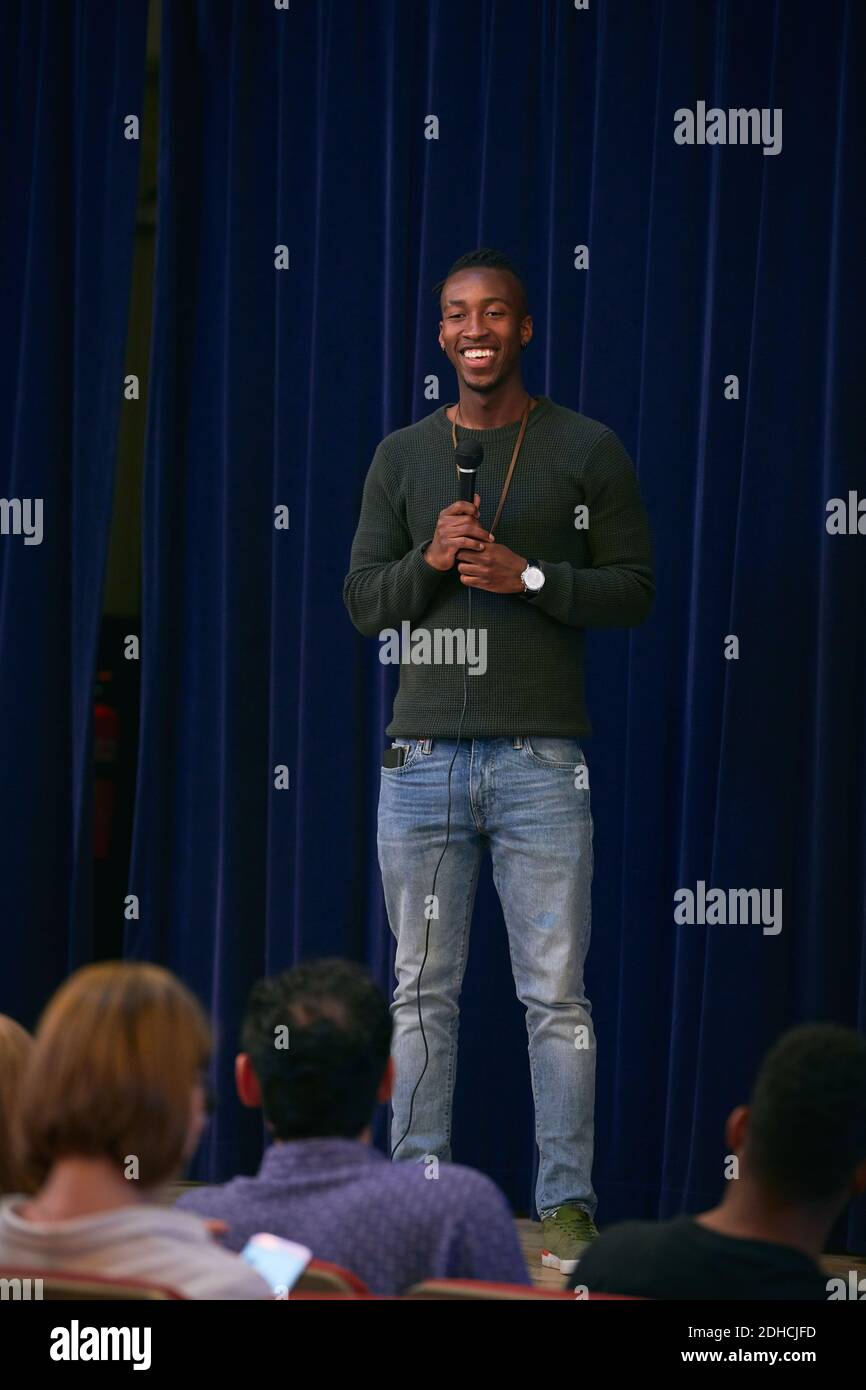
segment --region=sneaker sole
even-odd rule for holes
[[[544,1248],[541,1252],[541,1262],[543,1267],[557,1269],[563,1274],[570,1274],[576,1269],[579,1261],[578,1258],[570,1259],[562,1259]]]

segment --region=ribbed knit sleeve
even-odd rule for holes
[[[655,593],[651,530],[631,459],[615,433],[608,429],[600,436],[588,455],[583,470],[584,497],[588,510],[588,539],[592,566],[578,568],[567,561],[549,562],[536,555],[545,576],[545,582],[533,605],[569,627],[628,627],[642,624],[652,609]]]
[[[444,572],[435,570],[423,559],[423,552],[433,535],[414,548],[410,533],[394,502],[399,493],[389,468],[386,447],[379,443],[364,485],[360,517],[351,552],[349,572],[344,580],[343,599],[353,624],[364,636],[376,636],[385,628],[399,628],[402,621],[417,622],[423,615],[445,576]]]

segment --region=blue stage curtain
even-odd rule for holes
[[[657,542],[657,597],[652,619],[637,631],[592,632],[588,644],[596,877],[589,982],[599,1041],[596,1178],[602,1223],[712,1205],[723,1187],[724,1117],[747,1094],[761,1055],[781,1030],[799,1020],[831,1019],[866,1026],[864,927],[864,538],[826,534],[825,504],[861,484],[866,276],[862,259],[865,12],[859,3],[593,3],[584,12],[560,0],[373,0],[363,3],[170,3],[164,33],[155,333],[147,458],[142,743],[131,888],[142,906],[128,933],[131,953],[165,960],[200,992],[220,1022],[216,1072],[220,1106],[196,1172],[215,1179],[256,1163],[262,1128],[233,1098],[231,1071],[244,995],[255,975],[335,951],[367,962],[390,990],[391,952],[377,865],[375,825],[380,756],[395,685],[372,643],[351,630],[340,596],[365,475],[379,438],[456,398],[456,385],[435,340],[439,309],[429,289],[461,252],[486,243],[512,253],[527,276],[536,335],[524,362],[528,387],[614,427],[635,459]],[[500,911],[487,873],[480,888],[464,1002],[454,1156],[488,1170],[520,1208],[531,1206],[533,1135],[522,1011],[513,998]],[[784,110],[782,151],[675,143],[674,112],[697,104]],[[710,887],[783,889],[783,927],[674,925],[674,892],[702,880]],[[739,636],[739,660],[724,659],[725,635]],[[577,246],[589,247],[589,269],[574,268]],[[277,506],[289,508],[289,529],[274,528]],[[289,769],[289,789],[274,788],[278,766]]]
[[[0,494],[5,501],[29,502],[33,521],[42,512],[42,542],[26,544],[23,534],[0,534],[0,917],[3,933],[0,1008],[29,1025],[69,969],[91,958],[91,759],[95,671],[124,375],[140,145],[127,118],[141,118],[146,54],[147,0],[129,0],[122,5],[84,0],[12,0],[0,9],[0,317]]]

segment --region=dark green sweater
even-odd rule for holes
[[[536,600],[473,588],[469,617],[467,592],[455,568],[444,573],[429,567],[423,556],[441,510],[457,499],[457,487],[451,428],[443,406],[417,423],[388,435],[377,447],[365,484],[361,512],[343,592],[350,619],[362,634],[375,637],[408,621],[412,630],[486,630],[486,672],[467,676],[467,704],[461,733],[468,738],[522,734],[580,736],[592,731],[585,707],[584,628],[637,626],[647,618],[654,600],[652,539],[633,464],[616,435],[604,425],[543,397],[529,415],[524,440],[495,539],[523,557],[538,560],[546,578]],[[456,737],[463,699],[464,664],[401,664],[399,689],[387,735],[406,737]],[[517,421],[497,428],[457,430],[458,438],[477,439],[485,451],[478,485],[481,525],[490,527],[519,428]],[[575,507],[588,507],[588,528],[575,529]]]

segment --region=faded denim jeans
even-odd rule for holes
[[[436,878],[437,916],[431,913],[428,956],[421,977],[421,1008],[430,1059],[415,1097],[411,1128],[394,1159],[449,1158],[461,988],[467,957],[470,925],[482,855],[489,846],[495,886],[502,904],[517,995],[525,1006],[537,1142],[540,1160],[535,1202],[540,1215],[572,1201],[594,1216],[597,1202],[592,1186],[596,1046],[590,1004],[584,989],[584,966],[591,934],[592,824],[584,754],[576,737],[516,737],[463,738],[452,767],[450,839]],[[378,851],[388,917],[396,940],[396,987],[393,1003],[395,1078],[391,1139],[392,1149],[407,1129],[411,1096],[424,1066],[424,1045],[418,1021],[417,981],[424,950],[429,896],[446,835],[448,774],[457,739],[394,738],[410,750],[403,767],[381,770],[378,824]]]

